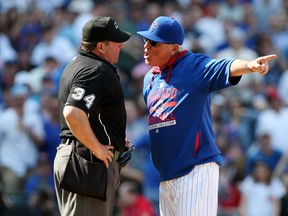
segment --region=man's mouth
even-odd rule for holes
[[[144,57],[146,60],[149,56],[149,53],[148,52],[144,52]]]

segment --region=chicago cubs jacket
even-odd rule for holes
[[[161,68],[153,67],[146,75],[144,79],[143,95],[149,111],[148,121],[149,123],[149,131],[151,142],[151,154],[153,162],[160,174],[160,181],[168,180],[182,176],[190,172],[194,166],[208,162],[215,162],[221,165],[222,161],[221,153],[215,142],[212,127],[212,119],[210,109],[210,98],[212,92],[237,84],[242,77],[229,77],[229,69],[233,59],[216,60],[202,54],[198,54],[188,51],[184,51],[178,56],[170,60],[165,68]]]

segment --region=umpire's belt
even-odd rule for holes
[[[74,141],[76,141],[76,139],[74,138],[63,138],[61,142],[61,144],[64,144],[69,145]],[[112,153],[113,151],[113,158],[117,161],[119,159],[120,153],[121,152],[117,151],[113,150]]]

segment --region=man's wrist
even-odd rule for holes
[[[252,69],[251,71],[248,65],[249,62],[246,62],[245,65],[245,69],[246,69],[248,73],[253,73]]]

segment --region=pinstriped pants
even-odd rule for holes
[[[186,175],[172,180],[164,181],[160,183],[160,215],[163,216],[217,216],[218,198],[219,167],[219,165],[213,162],[195,166],[193,170]]]

